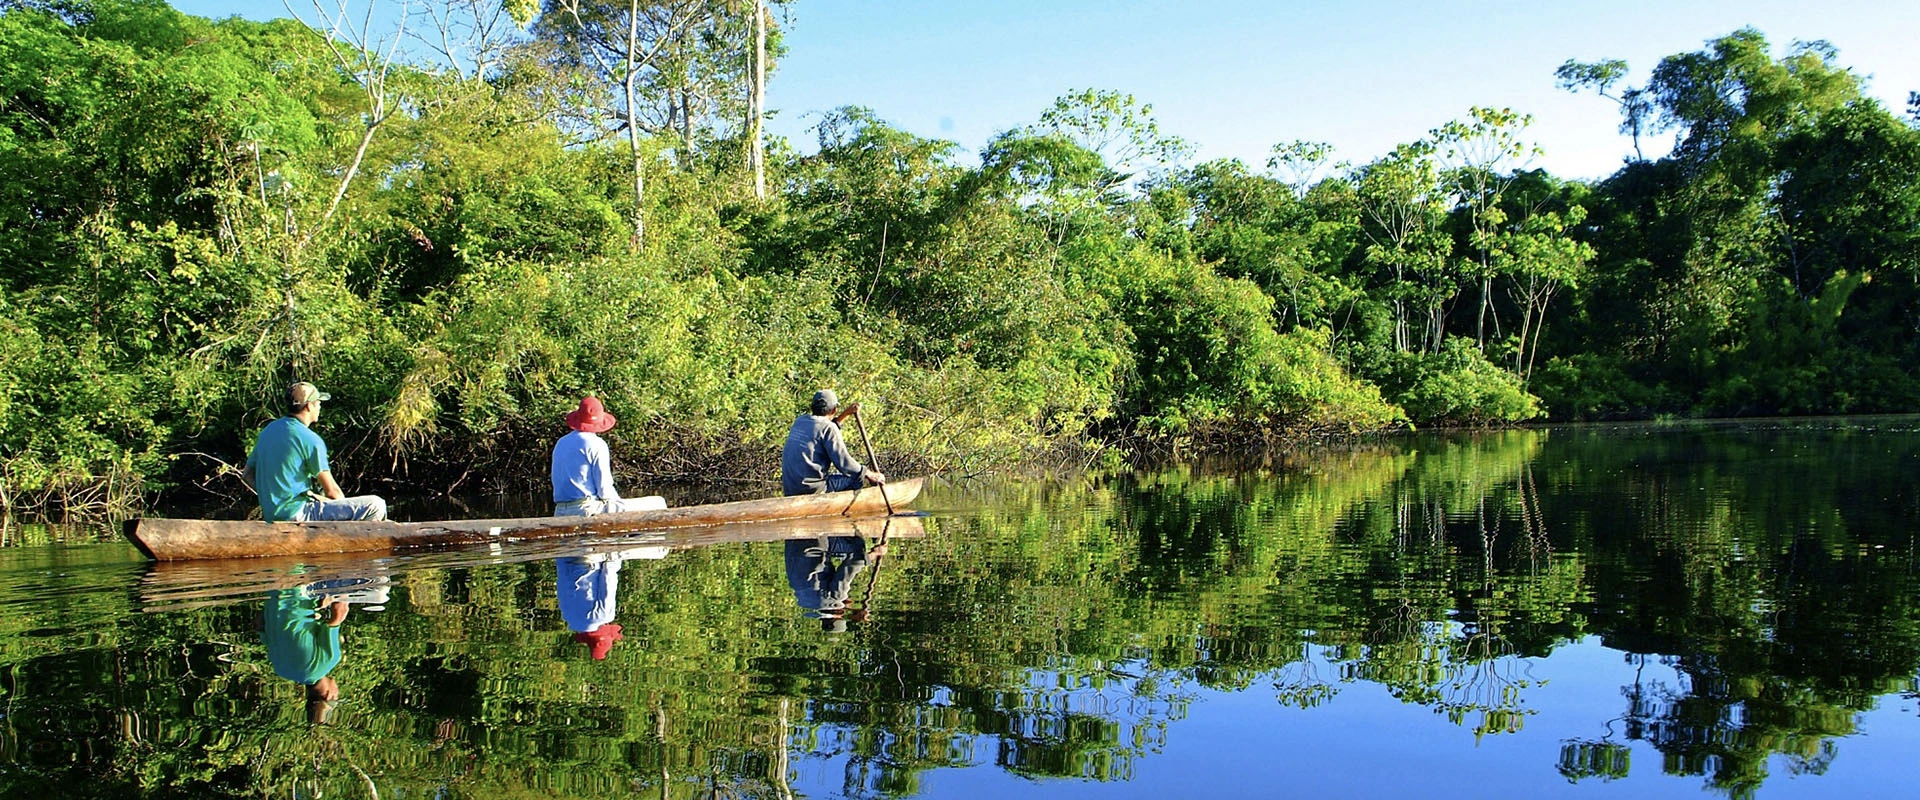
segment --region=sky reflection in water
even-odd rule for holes
[[[239,565],[146,565],[108,529],[12,526],[0,551],[0,796],[367,795],[674,797],[1272,796],[1781,796],[1901,793],[1920,732],[1914,697],[1920,642],[1912,472],[1920,455],[1920,426],[1910,417],[1739,425],[1609,426],[1396,439],[1275,460],[1194,466],[1106,479],[934,486],[920,505],[933,515],[885,532],[853,527],[789,544],[785,531],[744,532],[729,542],[680,549],[649,539]],[[338,704],[312,729],[300,686],[276,675],[258,629],[269,591],[301,598],[322,617],[344,597]],[[599,649],[593,631],[610,619],[621,633]]]

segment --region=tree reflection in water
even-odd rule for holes
[[[689,797],[918,795],[931,769],[988,770],[1035,778],[1129,781],[1172,750],[1206,692],[1272,691],[1276,713],[1324,714],[1344,706],[1350,686],[1373,686],[1458,728],[1463,739],[1530,736],[1558,656],[1573,645],[1616,652],[1634,677],[1557,739],[1557,779],[1617,781],[1659,774],[1701,777],[1712,792],[1748,797],[1777,769],[1818,777],[1832,766],[1865,709],[1914,693],[1920,646],[1915,536],[1920,508],[1903,469],[1920,454],[1915,431],[1841,423],[1737,429],[1710,425],[1503,432],[1409,439],[1249,463],[1200,465],[1106,479],[938,487],[925,500],[941,511],[834,592],[836,608],[885,609],[831,634],[800,612],[781,541],[723,543],[627,563],[617,576],[624,641],[596,661],[576,643],[559,605],[552,551],[390,559],[387,611],[354,616],[351,652],[333,672],[354,696],[316,736],[250,630],[270,574],[149,576],[103,547],[0,549],[0,587],[15,613],[0,614],[0,685],[9,708],[0,732],[0,794],[21,797],[84,784],[100,796],[312,794],[483,797],[509,793]]]

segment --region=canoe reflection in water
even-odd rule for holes
[[[262,639],[275,674],[304,687],[308,723],[316,725],[327,724],[339,699],[339,688],[331,673],[343,656],[341,628],[353,604],[370,611],[382,610],[388,598],[389,581],[383,573],[364,576],[323,580],[291,588],[269,590],[263,615]]]
[[[573,632],[573,640],[588,646],[591,659],[605,660],[614,643],[622,639],[621,626],[613,623],[617,609],[618,576],[623,561],[638,559],[662,559],[671,551],[666,546],[644,546],[609,552],[596,552],[559,558],[555,561],[557,598],[562,618]]]
[[[879,560],[887,552],[884,531],[881,542],[869,549],[863,536],[825,536],[803,539],[790,539],[785,542],[785,570],[797,603],[809,618],[819,618],[823,631],[830,633],[846,632],[848,621],[864,622],[868,619],[872,588]],[[875,566],[859,608],[848,608],[850,595],[856,576],[870,565]]]

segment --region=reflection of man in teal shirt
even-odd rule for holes
[[[342,657],[340,625],[347,615],[348,607],[345,601],[311,594],[303,588],[269,591],[262,636],[275,674],[305,686],[309,723],[323,723],[339,695],[337,684],[328,674],[337,666]]]

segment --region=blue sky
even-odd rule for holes
[[[1609,100],[1555,90],[1552,71],[1567,59],[1625,58],[1637,85],[1664,56],[1702,48],[1707,40],[1749,25],[1764,33],[1780,55],[1793,40],[1826,39],[1839,49],[1840,63],[1870,78],[1869,92],[1898,112],[1920,83],[1920,0],[1616,0],[1607,3],[1368,0],[1341,3],[1292,0],[795,0],[785,21],[790,51],[770,82],[771,130],[811,151],[810,127],[823,111],[844,105],[866,105],[891,124],[922,136],[954,140],[971,153],[997,132],[1033,121],[1056,97],[1078,88],[1114,89],[1151,104],[1163,129],[1196,145],[1196,160],[1233,157],[1260,167],[1273,144],[1301,139],[1333,143],[1341,160],[1366,162],[1480,105],[1511,107],[1536,117],[1528,136],[1546,151],[1534,164],[1565,177],[1601,178],[1631,153],[1631,141],[1616,133],[1619,113]],[[177,9],[204,16],[285,16],[279,2],[176,0]],[[1648,141],[1648,156],[1663,154],[1666,142]]]

